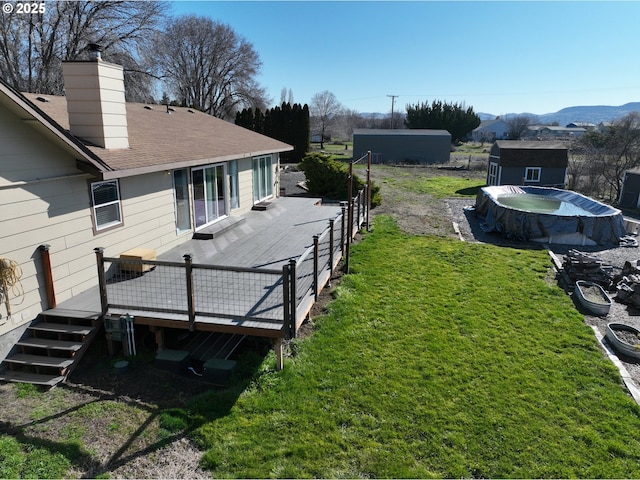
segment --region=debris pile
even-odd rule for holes
[[[573,283],[579,280],[587,281],[599,284],[606,290],[612,292],[616,291],[616,286],[620,277],[615,272],[613,267],[595,256],[573,249],[572,248],[565,257],[563,265],[564,270],[567,274]]]
[[[617,285],[617,291],[616,299],[622,303],[629,304],[640,307],[640,268],[638,265],[638,260],[632,262],[626,261],[622,269],[622,276]]]

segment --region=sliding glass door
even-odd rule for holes
[[[272,178],[272,163],[271,156],[266,156],[262,157],[253,158],[253,175],[254,179],[253,192],[254,203],[259,202],[273,195]]]
[[[192,170],[192,175],[194,206],[195,225],[196,229],[207,225],[226,215],[226,210],[225,174],[223,165],[215,165]]]

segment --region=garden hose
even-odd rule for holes
[[[20,280],[22,276],[22,271],[18,263],[12,260],[4,258],[0,258],[0,301],[4,301],[7,312],[7,317],[11,317],[10,293],[15,298],[22,296],[24,291]]]

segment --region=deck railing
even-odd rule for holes
[[[349,208],[345,206],[337,217],[329,221],[327,226],[320,234],[313,237],[311,245],[301,256],[278,269],[246,268],[193,263],[191,255],[184,255],[184,262],[105,257],[102,248],[95,248],[98,270],[102,311],[104,315],[111,311],[125,311],[156,318],[189,322],[189,328],[194,330],[197,317],[244,320],[281,325],[287,337],[295,337],[299,316],[306,314],[345,253],[349,228]],[[351,239],[365,220],[365,194],[363,189],[350,203],[354,220],[351,230]]]

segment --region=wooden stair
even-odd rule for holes
[[[0,365],[0,381],[29,383],[51,387],[65,381],[77,365],[101,327],[100,314],[95,312],[85,312],[57,309],[44,311],[28,328],[9,354]]]

